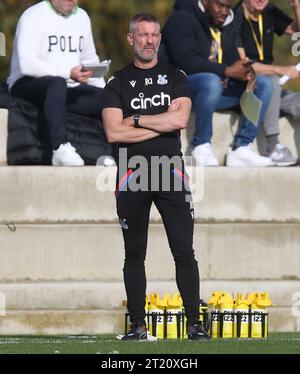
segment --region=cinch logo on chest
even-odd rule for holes
[[[79,35],[78,39],[72,36],[67,36],[61,35],[63,36],[50,35],[52,36],[48,36],[49,45],[48,52],[53,52],[53,51],[58,49],[62,52],[69,52],[73,53],[82,52],[84,47],[84,37]]]
[[[171,102],[171,98],[170,95],[166,94],[163,91],[159,94],[149,98],[147,96],[145,99],[145,95],[142,93],[139,94],[139,98],[135,98],[131,101],[131,105],[132,109],[138,110],[139,109],[147,109],[152,106],[156,107],[161,106],[166,106],[164,105],[170,106]]]

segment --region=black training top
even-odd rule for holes
[[[187,79],[185,73],[174,67],[159,61],[155,67],[148,69],[141,69],[137,67],[132,63],[113,75],[108,82],[104,90],[103,108],[120,108],[123,112],[123,117],[126,118],[138,113],[142,115],[152,115],[161,114],[167,112],[172,100],[181,97],[190,97]],[[164,133],[153,139],[137,143],[127,144],[119,144],[119,148],[127,148],[128,157],[139,155],[146,157],[167,155],[168,156],[181,155],[180,132],[172,132],[170,133]]]
[[[270,4],[264,9],[262,14],[263,18],[263,38],[264,56],[264,60],[260,61],[259,54],[252,32],[251,27],[243,11],[238,33],[238,47],[244,47],[246,54],[252,60],[261,62],[267,64],[272,64],[274,59],[273,54],[273,47],[274,33],[280,36],[284,33],[287,28],[294,20],[274,5]],[[251,20],[258,42],[260,40],[259,23]],[[239,3],[235,9],[235,13],[241,12],[242,3]]]

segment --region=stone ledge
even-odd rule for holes
[[[124,310],[109,310],[87,311],[78,310],[74,311],[51,311],[47,310],[37,311],[30,311],[26,310],[20,311],[8,312],[6,317],[0,317],[0,335],[86,335],[109,334],[122,334],[124,331]],[[296,318],[291,315],[289,308],[274,308],[269,313],[269,332],[300,332],[300,317]]]
[[[213,118],[213,134],[212,143],[214,151],[221,164],[224,164],[224,158],[229,146],[238,127],[239,116],[234,111],[216,112]],[[280,119],[280,141],[291,149],[294,154],[300,156],[300,123],[285,117]],[[6,152],[7,144],[8,110],[0,108],[0,165],[3,165],[7,164],[7,157]],[[189,124],[188,129],[182,132],[182,147],[184,155],[190,155],[191,151],[190,144],[195,127],[195,115],[192,113]],[[254,144],[255,149],[259,148],[262,153],[265,149],[265,138],[262,130]]]
[[[0,317],[0,335],[89,335],[115,333],[122,333],[124,329],[123,311],[119,310],[94,310],[90,311],[86,310],[64,311],[65,310],[55,311],[44,310],[34,311],[22,310],[24,311],[16,311],[12,312],[8,311],[6,317]]]
[[[115,184],[116,167],[106,168],[86,167],[82,168],[28,167],[0,167],[0,224],[41,223],[117,223],[117,218],[115,208],[114,188]],[[200,181],[195,180],[195,168],[188,169],[191,177],[191,186],[194,193],[197,187],[198,194],[194,194],[195,202],[195,218],[197,222],[300,222],[300,167],[293,168],[265,168],[261,169],[251,168],[242,169],[232,168],[206,168],[203,175],[200,171]],[[96,182],[105,180],[110,179],[110,189],[101,192],[97,188]],[[151,222],[162,222],[158,212],[154,207],[151,213]]]
[[[101,309],[112,310],[120,308],[126,297],[124,285],[122,281],[118,282],[80,282],[47,282],[5,283],[0,283],[0,293],[6,296],[6,307],[7,311],[29,310],[97,310]],[[241,280],[237,281],[213,281],[201,280],[201,297],[207,302],[214,291],[223,291],[235,294],[242,293],[246,294],[252,292],[268,292],[273,303],[278,307],[284,307],[291,308],[293,301],[293,295],[300,292],[300,281],[245,281]],[[173,294],[178,290],[174,279],[173,281],[147,281],[147,293],[157,292],[161,296],[167,293]]]
[[[20,282],[25,281],[122,281],[123,255],[124,246],[120,226],[110,224],[89,225],[18,225],[15,232],[10,231],[6,226],[0,226],[1,257],[0,266],[0,281]],[[300,259],[299,245],[300,237],[299,224],[195,224],[194,245],[196,256],[198,260],[202,279],[229,280],[289,280],[299,279]],[[146,267],[149,280],[171,280],[175,278],[175,267],[164,228],[162,224],[150,224]]]

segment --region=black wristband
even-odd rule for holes
[[[140,123],[140,117],[141,117],[140,113],[136,113],[138,114],[135,114],[133,118],[134,120],[134,126],[135,128],[139,128],[141,127],[139,123]]]

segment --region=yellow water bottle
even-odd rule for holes
[[[150,294],[150,298],[148,308],[149,327],[149,331],[151,335],[156,337],[157,335],[157,316],[160,311],[157,306],[157,300],[159,297],[159,295],[155,292],[154,292]]]
[[[273,305],[271,300],[269,297],[269,293],[265,292],[261,294],[261,300],[258,300],[258,306],[262,309],[264,310],[263,321],[263,338],[267,338],[268,336],[268,321],[269,323],[268,314],[268,307],[272,306]]]
[[[222,293],[219,299],[218,303],[219,307],[220,319],[220,335],[221,337],[226,339],[231,338],[233,338],[234,333],[233,332],[233,324],[234,320],[233,315],[233,299],[230,294],[226,293]]]
[[[255,298],[252,302],[251,307],[251,338],[259,339],[268,337],[268,312],[267,307],[271,306],[272,302],[269,298],[269,293],[256,293]]]
[[[213,291],[211,298],[208,302],[208,304],[211,308],[211,338],[219,338],[220,336],[220,317],[218,304],[220,296],[223,293],[219,291],[215,291],[214,293]]]
[[[250,336],[249,332],[250,324],[250,320],[249,316],[251,300],[247,297],[245,298],[243,294],[239,293],[236,300],[235,299],[234,310],[234,337],[239,338],[249,338]]]
[[[163,339],[164,337],[164,320],[165,308],[166,306],[157,293],[152,293],[150,296],[150,303],[148,307],[149,311],[150,318],[149,319],[149,330],[151,335],[156,337],[159,339]]]
[[[167,339],[176,339],[180,338],[182,334],[181,329],[182,331],[182,310],[183,304],[181,296],[179,292],[178,292],[173,295],[173,298],[169,297],[167,306],[166,310],[167,314]]]
[[[162,315],[163,333],[163,339],[165,339],[167,338],[168,330],[168,320],[167,309],[169,302],[170,298],[170,294],[168,293],[166,293],[162,299],[158,299],[157,304],[158,308],[162,310]]]

